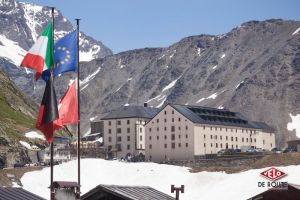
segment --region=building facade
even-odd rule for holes
[[[111,112],[100,120],[103,121],[103,143],[104,147],[107,151],[107,156],[110,158],[116,157],[120,158],[124,158],[128,156],[135,156],[140,154],[140,153],[144,154],[145,146],[145,129],[144,125],[158,112],[158,109],[149,107],[145,106],[124,106],[117,109]]]
[[[202,155],[209,154],[215,154],[222,149],[240,149],[244,147],[260,148],[270,150],[275,147],[275,139],[274,130],[264,123],[250,121],[240,114],[226,110],[195,106],[189,106],[172,104],[168,104],[155,116],[146,124],[145,129],[146,133],[145,152],[146,160],[156,161],[179,160],[190,160]]]

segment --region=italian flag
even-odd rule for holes
[[[53,37],[52,26],[52,22],[49,22],[42,34],[28,52],[24,58],[20,66],[25,67],[27,67],[35,70],[36,72],[35,79],[37,80],[41,76],[43,71],[48,69],[52,67],[54,63],[53,48],[53,43],[52,39]]]

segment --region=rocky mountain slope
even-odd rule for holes
[[[29,70],[18,67],[27,51],[34,43],[40,35],[44,28],[51,18],[51,8],[39,6],[34,4],[18,2],[14,0],[0,0],[0,64],[1,68],[17,85],[21,89],[31,96],[37,95],[35,88],[43,89],[44,84],[42,80],[36,84],[33,83],[33,73]],[[112,51],[105,46],[99,41],[97,41],[81,32],[80,37],[80,55],[81,61],[89,61],[95,58],[101,58],[107,55],[111,55]],[[55,29],[55,40],[59,39],[69,32],[73,30],[73,26],[59,11],[55,10],[55,21],[54,25]]]
[[[34,128],[36,111],[37,109],[37,104],[23,94],[19,90],[13,82],[0,70],[0,134],[0,166],[11,166],[18,161],[23,163],[29,161],[29,156],[26,148],[21,145],[20,141],[25,142],[31,144],[39,145],[45,143],[42,141],[38,141],[25,137],[24,134]]]
[[[81,87],[83,112],[86,121],[102,114],[121,105],[130,104],[141,104],[147,101],[151,106],[162,107],[166,102],[217,107],[221,109],[226,108],[243,113],[252,120],[267,122],[277,130],[277,135],[276,139],[279,145],[283,145],[286,141],[295,137],[295,131],[287,131],[287,124],[292,121],[290,115],[300,114],[300,70],[300,22],[296,21],[273,20],[261,21],[252,21],[245,23],[226,34],[218,36],[206,35],[187,37],[167,48],[148,48],[129,51],[99,59],[83,64],[82,81]]]

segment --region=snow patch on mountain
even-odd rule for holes
[[[31,149],[31,145],[28,143],[24,141],[19,141],[19,143],[28,149]]]
[[[45,139],[44,135],[40,134],[35,131],[32,131],[25,133],[25,137],[33,139],[40,139],[45,140]]]
[[[198,48],[197,51],[198,56],[202,55],[201,54],[201,48]]]
[[[236,85],[235,89],[238,89],[243,82],[244,84],[244,80],[242,81]]]
[[[213,70],[217,68],[219,66],[217,65],[216,65],[212,67]]]
[[[224,52],[220,57],[221,59],[225,58],[226,54]]]
[[[202,98],[200,99],[196,102],[197,104],[205,100],[212,99],[216,99],[218,95],[219,95],[224,92],[226,91],[224,90],[219,93],[215,92],[217,93],[214,93],[211,95],[207,97]]]
[[[11,40],[10,40],[3,35],[0,35],[0,44],[3,44],[1,45],[0,46],[0,57],[4,57],[8,59],[8,61],[17,66],[21,65],[20,64],[27,52],[22,48],[18,45],[18,43]]]
[[[300,137],[300,114],[292,115],[290,112],[290,116],[292,120],[292,122],[289,122],[287,125],[287,129],[290,131],[294,131],[295,129],[296,135],[299,139]]]
[[[100,72],[101,68],[100,66],[97,70],[88,76],[82,81],[80,81],[80,85],[83,85],[94,79],[96,75]]]
[[[163,92],[170,89],[175,86],[176,82],[181,78],[181,76],[179,77],[171,82],[171,83],[164,87],[162,91]]]
[[[159,108],[164,105],[165,102],[167,98],[167,96],[165,95],[161,98],[157,100],[160,101],[162,102],[160,104],[155,107],[158,108]],[[162,100],[163,101],[161,101],[161,100]]]
[[[296,29],[292,34],[293,35],[295,35],[299,33],[300,31],[300,27]]]

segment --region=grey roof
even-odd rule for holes
[[[107,115],[104,117],[100,119],[105,120],[112,119],[131,118],[145,118],[150,119],[154,117],[159,111],[159,109],[150,107],[138,106],[124,106],[117,108],[118,109],[112,111]]]
[[[106,192],[124,199],[129,200],[172,200],[176,199],[166,194],[147,186],[128,186],[108,185],[98,185],[98,186],[85,194],[80,198],[83,200],[88,200],[93,197],[100,195],[101,192]],[[100,199],[102,198],[97,198]]]
[[[45,200],[45,199],[36,195],[21,188],[6,188],[0,187],[0,199],[3,200]]]
[[[185,105],[173,104],[167,104],[169,105],[186,117],[191,121],[194,123],[205,124],[221,125],[228,126],[232,126],[248,128],[261,129],[270,131],[270,130],[274,131],[271,127],[266,124],[262,122],[255,122],[249,121],[246,117],[241,114],[237,112],[233,112],[226,109],[220,109],[208,107],[196,106]]]

